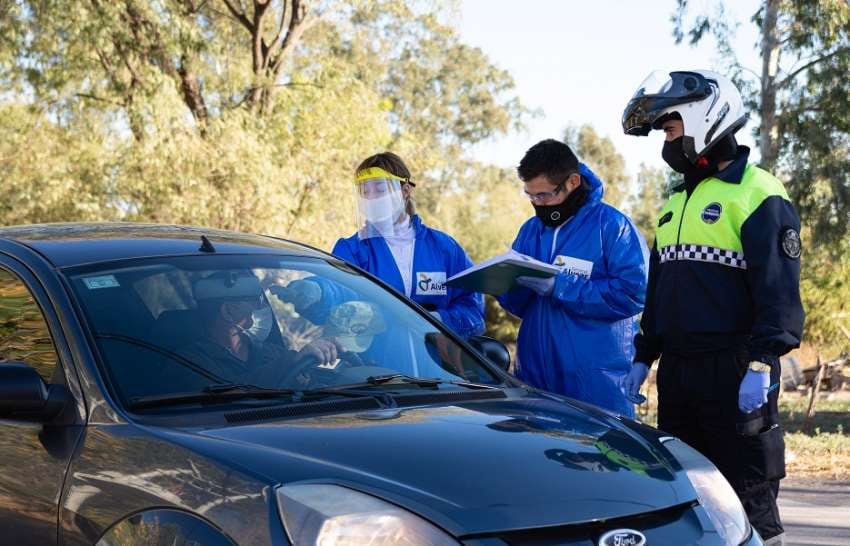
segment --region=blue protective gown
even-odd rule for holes
[[[521,228],[512,246],[516,251],[548,263],[555,263],[558,256],[575,258],[593,263],[589,278],[583,275],[564,272],[557,274],[553,294],[541,297],[525,287],[517,287],[498,298],[506,310],[522,319],[519,335],[516,374],[522,380],[536,387],[588,402],[625,415],[634,416],[634,407],[625,398],[620,388],[633,360],[633,341],[637,327],[636,315],[643,310],[647,273],[647,247],[640,233],[625,215],[602,201],[603,185],[593,172],[581,163],[580,174],[590,187],[587,200],[572,218],[558,228],[547,227],[536,217],[527,220]]]
[[[437,310],[443,323],[463,337],[481,334],[484,330],[484,308],[483,297],[478,294],[445,286],[446,279],[472,266],[472,262],[459,244],[452,238],[443,232],[427,227],[418,216],[413,216],[411,220],[415,233],[411,294],[406,294],[402,278],[388,245],[381,236],[361,240],[357,234],[345,239],[338,240],[332,251],[334,255],[371,273],[414,301],[430,310]]]

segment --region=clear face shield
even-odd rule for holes
[[[405,207],[405,199],[402,188],[406,180],[379,168],[372,168],[359,172],[356,178],[355,185],[357,203],[356,218],[358,235],[361,240],[373,237],[392,237],[398,233],[406,218]]]

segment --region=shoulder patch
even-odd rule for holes
[[[798,231],[793,228],[786,227],[781,230],[780,243],[781,247],[786,256],[792,259],[797,259],[801,256],[802,250],[801,240]]]

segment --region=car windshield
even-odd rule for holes
[[[285,393],[338,389],[344,385],[372,386],[376,389],[423,388],[465,388],[461,384],[499,385],[501,379],[432,322],[398,297],[345,265],[308,257],[206,255],[202,256],[140,259],[97,266],[82,266],[65,271],[99,351],[104,372],[116,395],[127,405],[185,395],[229,392],[227,400],[239,400],[239,394],[275,389]],[[415,378],[442,380],[423,383]]]

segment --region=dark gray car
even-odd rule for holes
[[[600,546],[761,544],[730,487],[710,463],[686,445],[638,422],[568,399],[534,390],[507,375],[505,347],[487,338],[458,339],[429,314],[364,273],[315,249],[271,238],[190,228],[112,224],[30,226],[0,230],[0,543],[20,545],[357,545],[571,545]]]

